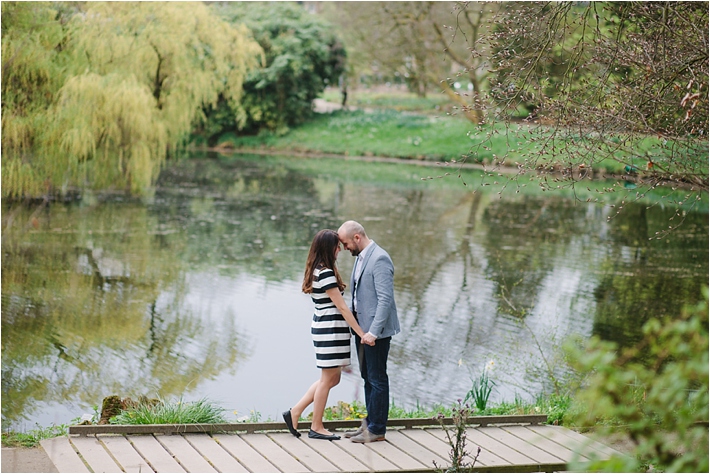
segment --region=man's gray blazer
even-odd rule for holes
[[[357,315],[358,323],[365,332],[369,332],[378,338],[384,338],[392,336],[400,332],[399,322],[394,297],[394,266],[389,254],[383,249],[373,242],[373,248],[369,250],[363,262],[363,267],[357,282],[355,280],[355,271],[356,265],[354,265],[350,283],[351,291],[356,288],[355,294],[357,299]]]

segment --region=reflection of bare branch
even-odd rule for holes
[[[157,341],[156,324],[156,319],[159,319],[159,315],[156,309],[157,300],[154,300],[150,306],[150,323],[149,327],[150,339],[150,344],[147,350],[147,353],[149,356],[153,354],[155,350]],[[162,323],[162,320],[159,321]]]
[[[452,313],[459,303],[462,297],[467,294],[468,281],[467,276],[469,272],[470,264],[473,260],[470,244],[471,236],[475,228],[475,219],[481,200],[481,193],[473,193],[470,210],[468,216],[466,228],[460,244],[457,249],[447,253],[436,264],[432,265],[432,271],[424,284],[424,288],[429,288],[432,283],[440,272],[450,260],[461,255],[463,265],[461,285],[455,297],[449,306],[449,312]],[[470,324],[469,331],[466,336],[466,340],[469,340],[473,328]],[[415,326],[418,321],[418,314],[414,321]]]
[[[513,304],[505,295],[503,291],[501,291],[500,295],[506,303],[510,306],[513,311],[517,313],[518,311],[518,310]]]
[[[548,199],[543,202],[540,206],[538,210],[535,215],[526,226],[525,229],[530,229],[538,220],[545,211],[550,201],[549,197]]]

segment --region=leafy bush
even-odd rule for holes
[[[569,350],[576,369],[589,375],[584,386],[574,397],[582,408],[577,410],[577,421],[583,426],[597,426],[604,432],[626,433],[635,445],[636,459],[611,459],[591,467],[595,470],[628,472],[639,469],[640,465],[650,465],[668,472],[709,472],[708,454],[708,291],[705,287],[703,301],[695,307],[687,308],[679,318],[662,322],[654,319],[647,322],[643,328],[644,338],[634,347],[618,350],[615,344],[594,338],[586,347],[570,345]]]
[[[332,27],[309,13],[301,6],[287,2],[218,2],[212,6],[216,13],[233,25],[245,24],[252,32],[254,38],[264,50],[265,60],[261,68],[250,72],[244,84],[243,113],[233,108],[227,100],[220,100],[216,106],[205,109],[206,125],[195,133],[207,138],[212,145],[216,145],[221,133],[241,131],[249,135],[265,128],[282,135],[291,126],[301,123],[312,115],[312,103],[323,91],[328,83],[336,83],[344,68],[346,55],[344,47],[332,32]]]

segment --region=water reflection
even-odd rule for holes
[[[708,214],[688,212],[683,232],[666,241],[648,240],[657,230],[666,228],[674,209],[634,204],[608,222],[609,208],[540,193],[499,197],[494,191],[472,193],[456,181],[420,181],[421,168],[383,164],[245,156],[177,162],[162,173],[154,197],[144,202],[115,196],[86,196],[78,203],[29,206],[3,204],[2,269],[2,426],[32,422],[65,424],[110,394],[209,397],[240,416],[254,410],[274,419],[317,377],[309,332],[312,302],[299,291],[301,274],[310,239],[319,228],[337,228],[345,218],[362,221],[371,237],[390,252],[396,267],[395,289],[403,332],[393,339],[390,363],[392,397],[400,405],[447,403],[463,396],[488,359],[496,361],[497,400],[532,395],[551,386],[550,371],[560,375],[566,368],[555,360],[559,344],[570,334],[597,335],[627,344],[639,338],[641,325],[650,317],[677,314],[682,305],[696,300],[708,275]],[[361,399],[358,375],[350,373],[333,393],[330,401]],[[354,263],[348,253],[340,253],[340,271],[347,275]]]

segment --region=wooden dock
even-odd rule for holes
[[[449,466],[449,447],[444,429],[429,419],[390,420],[385,441],[359,445],[344,438],[337,441],[312,440],[307,437],[308,423],[301,422],[298,427],[304,435],[297,439],[286,431],[285,423],[270,423],[215,425],[70,426],[69,436],[44,440],[40,442],[59,472],[172,472],[232,472],[236,473],[257,472],[434,472],[436,463],[440,468]],[[479,445],[481,449],[475,470],[482,472],[549,472],[566,470],[569,462],[602,459],[621,454],[604,445],[566,428],[539,424],[547,417],[538,416],[473,417],[467,432],[467,451],[475,454]],[[358,426],[358,421],[325,422],[328,429],[335,432]]]

